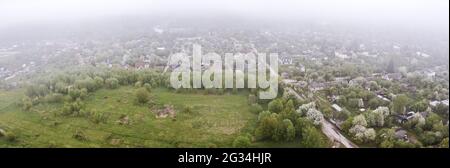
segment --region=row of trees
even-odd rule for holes
[[[268,111],[263,111],[259,113],[255,135],[258,140],[267,140],[279,142],[287,142],[300,141],[304,147],[324,147],[327,143],[317,128],[320,126],[320,120],[324,118],[314,107],[306,108],[306,106],[311,106],[310,104],[304,105],[297,110],[295,110],[294,100],[290,99],[280,98],[271,101],[268,105]],[[302,109],[306,109],[306,113],[302,113]]]

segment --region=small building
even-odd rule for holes
[[[342,109],[339,105],[335,104],[333,104],[332,107],[335,111],[340,112],[342,111]]]
[[[398,129],[397,131],[396,129],[395,136],[396,138],[400,140],[406,141],[410,140],[408,138],[407,131],[402,129]]]

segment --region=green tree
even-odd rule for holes
[[[274,113],[269,114],[271,115],[264,114],[264,112],[263,112],[259,115],[263,117],[261,118],[260,119],[260,123],[259,123],[255,133],[258,139],[266,139],[273,138],[276,130],[278,128],[280,124],[279,123],[278,114]]]
[[[147,89],[148,92],[151,92],[152,86],[148,83],[146,83],[142,86]]]
[[[102,87],[104,84],[104,79],[102,77],[96,76],[94,79],[95,84],[97,89]]]
[[[441,148],[449,148],[449,138],[448,137],[444,139],[443,139],[439,146]]]
[[[78,89],[74,88],[70,88],[69,91],[69,95],[73,101],[74,100],[75,100],[80,97],[81,93],[82,92]]]
[[[290,119],[286,119],[282,121],[284,122],[283,123],[286,130],[285,138],[286,139],[284,140],[289,142],[294,140],[295,138],[295,132],[296,134],[295,128],[293,124]]]
[[[394,98],[393,103],[393,112],[397,114],[404,114],[406,110],[406,106],[407,106],[409,102],[409,98],[405,95],[403,94],[399,94],[401,95],[398,95]]]
[[[308,126],[302,130],[302,138],[301,142],[304,148],[318,148],[323,147],[326,145],[326,141],[323,138],[321,134],[315,127],[311,126]]]
[[[283,109],[283,105],[281,100],[279,99],[274,99],[276,100],[272,100],[268,105],[268,108],[270,112],[276,113],[280,113]]]
[[[250,108],[250,111],[255,114],[258,114],[263,111],[263,109],[261,105],[257,104],[252,104]]]
[[[107,88],[112,89],[114,89],[118,87],[119,86],[119,82],[118,79],[114,78],[109,78],[107,79],[106,79],[105,83]]]

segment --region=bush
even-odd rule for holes
[[[84,88],[83,87],[80,91],[80,97],[81,99],[85,99],[88,95],[88,89]]]
[[[152,87],[151,86],[149,83],[146,83],[143,85],[144,89],[145,87],[147,91],[150,92],[151,92]]]
[[[148,102],[149,100],[150,95],[148,91],[144,88],[141,88],[136,91],[136,95],[138,103],[144,104]]]
[[[47,95],[44,99],[45,99],[45,102],[50,103],[59,103],[64,101],[64,95],[59,93],[55,93]]]
[[[247,136],[238,136],[233,142],[233,147],[240,148],[245,148],[250,147],[251,143],[251,141],[249,137]]]
[[[272,101],[268,104],[268,108],[270,112],[279,113],[283,110],[283,105],[280,99],[276,99]]]
[[[73,99],[71,100],[75,100],[81,96],[81,91],[78,89],[74,88],[70,88],[69,91],[69,96]]]
[[[118,87],[119,85],[119,81],[115,78],[110,78],[106,79],[105,83],[106,87],[110,89],[114,89]]]
[[[104,113],[100,112],[94,110],[94,111],[87,112],[86,117],[91,121],[96,124],[102,123],[106,123],[108,118],[108,115]]]
[[[193,112],[192,110],[192,106],[186,105],[183,107],[183,113],[185,113],[189,114]]]
[[[80,141],[86,141],[88,140],[86,135],[85,135],[83,131],[77,130],[76,131],[73,135],[72,137],[75,139],[76,139]]]
[[[139,88],[143,86],[142,82],[141,81],[137,81],[139,82],[136,82],[134,86],[137,88]]]
[[[23,110],[28,111],[30,110],[33,105],[32,100],[30,98],[26,97],[24,98],[23,98],[21,103]]]
[[[250,108],[250,112],[255,113],[253,114],[258,114],[263,111],[263,109],[261,105],[257,104],[252,104]]]

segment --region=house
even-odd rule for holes
[[[293,84],[297,83],[297,81],[292,79],[283,79],[283,83],[285,83],[287,85],[295,85]]]
[[[428,104],[430,104],[430,106],[434,107],[440,104],[442,104],[448,106],[449,106],[449,100],[448,99],[446,100],[438,101],[436,100],[432,101]]]
[[[398,129],[397,131],[396,129],[395,136],[396,138],[400,140],[407,141],[409,141],[407,133],[407,131],[402,129]]]
[[[283,72],[282,71],[281,76],[283,79],[288,79],[289,78],[289,74],[287,72]]]
[[[343,59],[345,59],[349,58],[349,56],[345,54],[337,52],[334,53],[335,57]]]
[[[304,65],[300,64],[299,64],[297,68],[300,72],[305,72],[306,70]]]
[[[364,108],[364,102],[362,98],[359,98],[358,101],[358,107],[362,108],[363,106]]]
[[[145,64],[144,61],[140,60],[136,62],[134,66],[136,69],[141,69],[145,68]]]
[[[381,95],[377,95],[377,97],[384,101],[390,102],[390,100],[385,97]]]
[[[333,104],[332,107],[335,111],[340,112],[342,111],[342,108],[336,104]]]
[[[316,82],[309,84],[309,89],[312,91],[319,91],[324,89],[325,88],[325,84],[323,83],[319,83]]]
[[[400,73],[391,73],[384,75],[382,78],[386,80],[398,80],[402,79],[402,74]]]
[[[309,84],[305,81],[299,81],[295,84],[293,85],[297,88],[304,88]]]

